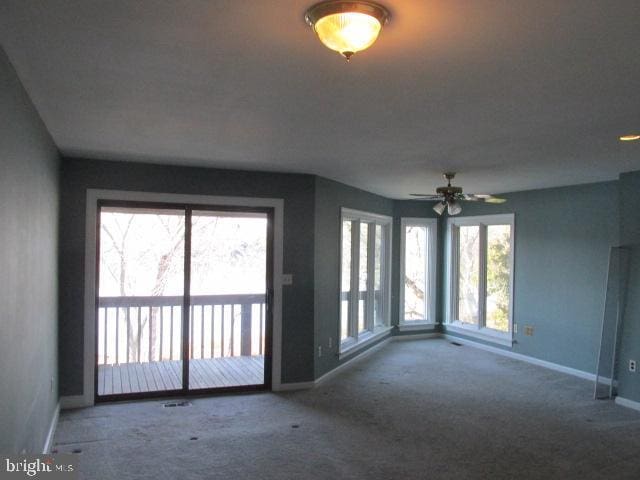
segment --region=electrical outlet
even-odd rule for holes
[[[517,334],[518,332],[518,325],[519,324],[515,323],[513,325],[514,334]]]
[[[524,330],[525,335],[529,336],[533,336],[534,334],[534,327],[529,325],[525,325]]]
[[[636,372],[637,370],[637,362],[634,360],[629,360],[629,371],[632,372]]]
[[[318,357],[322,357],[322,346],[319,345],[318,348]]]

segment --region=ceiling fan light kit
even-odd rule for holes
[[[441,202],[436,203],[433,208],[433,209],[438,215],[442,215],[442,214],[445,210],[447,208],[447,204],[445,201],[441,201]]]
[[[448,214],[454,216],[462,212],[461,201],[472,201],[496,204],[505,203],[505,199],[486,194],[464,194],[462,187],[452,186],[451,181],[455,178],[455,173],[451,172],[443,173],[443,176],[448,182],[447,186],[436,188],[436,195],[426,194],[411,194],[411,196],[416,197],[422,200],[430,201],[437,200],[438,202],[433,206],[433,210],[439,215],[442,215],[446,209]]]
[[[455,201],[450,201],[447,206],[447,212],[448,214],[453,216],[458,214],[461,213],[462,209],[460,203],[454,200]]]
[[[382,28],[390,20],[390,12],[380,4],[368,1],[327,0],[316,4],[309,8],[305,15],[305,21],[311,26],[321,42],[328,48],[338,52],[349,61],[354,54],[370,47],[376,40]]]

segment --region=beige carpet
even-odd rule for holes
[[[79,449],[81,478],[90,479],[429,479],[640,479],[640,414],[606,401],[592,401],[592,383],[465,346],[460,348],[440,339],[393,342],[314,390],[276,394],[268,393],[192,399],[192,407],[163,408],[160,401],[114,404],[63,413],[54,440],[59,453]]]

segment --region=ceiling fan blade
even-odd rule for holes
[[[499,204],[506,202],[506,199],[501,198],[486,194],[465,194],[464,199],[468,201],[476,201],[488,203]]]
[[[443,197],[439,195],[427,194],[419,194],[411,193],[413,194],[408,194],[413,197],[418,197],[418,199],[425,200],[441,200]]]

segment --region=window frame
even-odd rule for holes
[[[392,255],[392,235],[393,217],[342,207],[340,217],[339,252],[338,324],[338,333],[339,357],[349,355],[372,343],[386,334],[391,330],[390,322]],[[365,304],[365,331],[358,332],[360,254],[360,223],[365,223],[382,226],[383,250],[381,257],[383,261],[380,278],[383,303],[383,325],[375,327],[375,275],[369,275],[370,270],[375,272],[375,236],[376,228],[368,228],[367,253],[368,272],[367,277],[367,290],[368,300]],[[343,230],[345,221],[352,221],[351,237],[350,292],[359,292],[349,298],[348,317],[348,335],[345,339],[341,339],[342,317],[342,300]]]
[[[398,328],[402,331],[428,328],[436,325],[436,308],[437,298],[436,294],[437,268],[437,238],[438,220],[434,218],[406,217],[402,217],[400,222],[401,234],[400,257],[399,314],[399,323]],[[404,281],[406,264],[406,227],[413,226],[427,228],[427,234],[428,246],[426,260],[427,265],[425,283],[427,285],[425,301],[425,314],[426,318],[423,320],[407,320],[405,317],[405,292]]]
[[[447,237],[448,243],[446,264],[447,271],[446,326],[447,330],[505,346],[512,347],[514,342],[514,314],[515,242],[515,217],[513,213],[505,214],[459,217],[448,217],[447,222]],[[504,332],[486,327],[486,309],[487,245],[487,227],[492,225],[509,225],[511,229],[509,262],[510,263],[509,300],[508,331]],[[458,283],[456,273],[458,269],[458,239],[459,226],[478,226],[480,230],[479,246],[480,274],[478,297],[478,325],[461,323],[457,318]]]

